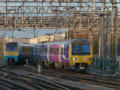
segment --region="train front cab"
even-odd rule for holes
[[[4,62],[9,64],[13,63],[17,63],[18,61],[18,53],[19,49],[18,48],[17,43],[13,42],[14,43],[9,43],[5,46],[4,51]]]
[[[90,65],[91,67],[91,65],[93,61],[93,56],[92,45],[88,42],[80,43],[82,42],[79,42],[75,43],[70,44],[69,48],[70,46],[69,53],[69,58],[72,69],[78,71],[82,71],[86,72],[86,70]]]

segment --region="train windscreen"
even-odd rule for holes
[[[17,49],[17,43],[10,43],[6,44],[6,51],[16,51]]]
[[[73,44],[72,47],[72,55],[83,55],[90,54],[90,45],[88,44]]]

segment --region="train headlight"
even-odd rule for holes
[[[88,58],[85,60],[89,61],[92,59]]]
[[[76,61],[76,58],[72,58],[72,61]]]

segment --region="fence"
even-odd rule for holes
[[[99,56],[94,56],[94,59],[92,67],[93,68],[103,71],[107,72],[111,74],[115,74],[113,73],[120,71],[119,62],[119,61],[114,59],[114,57],[111,57],[109,61],[106,56],[104,59],[104,60],[98,57]]]

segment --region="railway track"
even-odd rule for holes
[[[118,89],[120,88],[120,78],[114,77],[112,76],[100,75],[96,74],[98,75],[92,74],[85,74],[77,73],[73,71],[71,71],[73,72],[69,71],[64,70],[66,71],[61,70],[63,71],[59,70],[52,69],[50,70],[44,69],[43,72],[42,76],[43,75],[52,76],[64,79],[75,81],[80,82],[84,80],[86,83],[105,86],[108,87]],[[28,67],[21,67],[20,69],[24,71],[29,72],[32,74],[30,75],[35,75],[33,74],[37,72],[36,71],[32,72],[34,70],[30,70],[32,69]],[[68,74],[65,74],[66,73]]]
[[[56,70],[45,70],[47,71],[43,72],[44,75],[57,77],[70,80],[75,81],[76,81],[80,82],[84,80],[86,83],[95,84],[96,84],[108,87],[113,88],[120,89],[120,78],[119,78],[112,76],[99,75],[97,74],[98,75],[92,74],[85,74],[73,72],[70,71],[70,72]],[[52,72],[54,71],[54,73]],[[65,74],[66,73],[68,74]]]
[[[40,90],[43,88],[31,82],[26,81],[28,80],[23,80],[25,79],[17,75],[12,74],[9,70],[4,70],[7,68],[1,69],[0,67],[0,82],[1,80],[0,85],[1,85],[6,88],[7,87],[9,89],[13,89],[22,90],[20,89],[25,90],[34,90],[38,89]]]
[[[37,78],[29,75],[30,74],[23,73],[25,72],[20,73],[18,68],[21,68],[19,67],[4,67],[2,68],[1,66],[0,71],[0,81],[2,81],[2,83],[0,83],[0,85],[1,85],[10,89],[16,89],[20,88],[18,89],[31,90],[47,90],[45,89],[50,90],[52,89],[53,90],[59,89],[57,90],[69,90],[74,89],[78,90],[76,89],[80,90],[80,89],[70,86],[57,84],[57,83],[50,82],[41,78]],[[17,73],[15,70],[14,72],[14,69],[18,69]],[[11,70],[8,69],[12,68],[11,69]],[[17,87],[12,87],[15,86]]]

